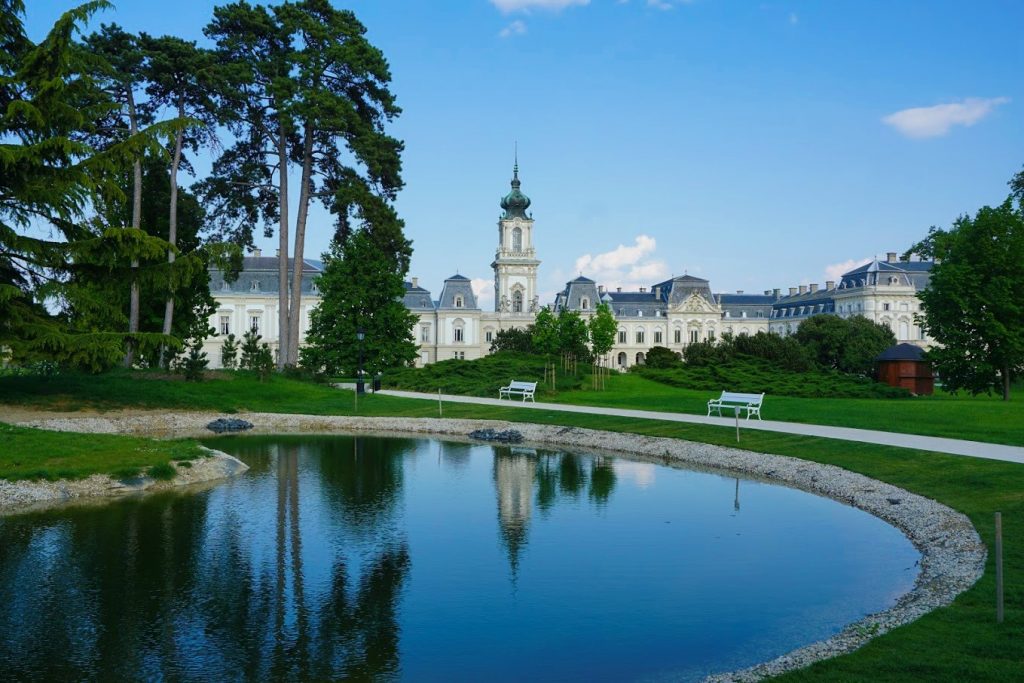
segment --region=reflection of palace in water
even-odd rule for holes
[[[499,528],[508,553],[510,566],[513,576],[517,573],[520,552],[527,541],[528,528],[530,520],[537,456],[535,451],[523,449],[496,449],[494,456],[494,478],[497,496]]]

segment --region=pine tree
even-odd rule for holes
[[[221,350],[221,364],[224,369],[234,369],[238,361],[239,344],[233,332],[227,336],[223,343]]]
[[[239,367],[244,370],[257,370],[260,358],[260,343],[263,337],[254,329],[249,329],[244,333],[240,349],[241,353]]]

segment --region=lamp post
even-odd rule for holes
[[[359,342],[359,356],[358,371],[356,383],[356,390],[357,394],[365,394],[365,389],[363,375],[364,351],[364,344],[365,334],[364,329],[361,327],[357,329],[356,337]]]

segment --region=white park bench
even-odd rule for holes
[[[511,381],[510,384],[499,389],[499,399],[504,398],[511,398],[513,394],[522,396],[522,401],[525,402],[528,398],[535,403],[534,394],[537,386],[537,382],[516,381]]]
[[[722,409],[732,409],[738,417],[741,410],[746,410],[748,420],[754,414],[761,420],[760,410],[765,394],[740,393],[723,391],[718,399],[712,399],[708,401],[708,417],[715,410],[722,417]]]

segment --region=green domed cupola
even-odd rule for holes
[[[501,199],[500,205],[504,212],[503,219],[519,218],[529,218],[526,214],[526,209],[531,205],[531,200],[524,194],[520,190],[520,181],[518,177],[518,164],[514,164],[513,178],[511,182],[512,191]]]

